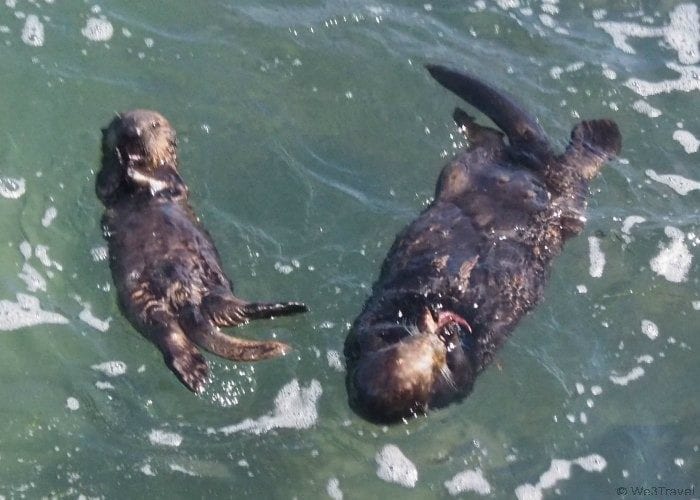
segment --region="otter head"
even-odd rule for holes
[[[184,185],[177,172],[177,146],[176,133],[167,120],[159,113],[154,111],[138,109],[118,114],[103,131],[102,150],[102,168],[98,175],[96,186],[98,197],[106,204],[119,190],[130,191],[146,190],[155,193],[170,187],[175,183]]]
[[[425,308],[417,319],[415,326],[405,327],[398,325],[374,325],[371,330],[360,334],[371,338],[366,352],[360,352],[354,366],[349,367],[347,383],[350,390],[350,402],[354,409],[369,419],[378,422],[392,422],[424,413],[428,408],[440,407],[465,396],[470,392],[476,373],[475,364],[467,346],[472,343],[470,326],[462,317],[454,313],[442,310],[437,312]]]

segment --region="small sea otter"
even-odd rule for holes
[[[188,189],[178,172],[176,133],[166,119],[156,111],[134,110],[116,116],[103,132],[102,151],[102,167],[96,178],[96,193],[106,208],[103,218],[103,230],[109,246],[110,264],[122,311],[134,327],[152,341],[161,351],[167,365],[184,385],[194,392],[202,391],[208,374],[207,364],[196,345],[224,358],[236,361],[251,361],[280,356],[290,348],[282,342],[243,340],[223,334],[218,328],[246,324],[249,320],[306,312],[306,306],[300,302],[270,303],[247,302],[234,296],[231,283],[223,272],[219,255],[208,232],[202,227],[188,202]]]
[[[522,316],[540,302],[552,259],[560,253],[565,240],[583,231],[588,185],[604,163],[620,152],[621,138],[617,125],[609,120],[583,121],[573,129],[570,143],[563,154],[556,154],[538,123],[505,94],[470,75],[439,66],[428,66],[428,70],[438,82],[487,115],[502,131],[479,125],[466,112],[456,108],[454,118],[467,138],[468,148],[444,167],[437,183],[434,200],[421,215],[398,235],[385,260],[372,293],[346,339],[347,385],[351,407],[373,421],[392,422],[464,398],[471,390],[476,376],[490,363],[496,350],[503,344]]]

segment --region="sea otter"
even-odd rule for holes
[[[346,339],[347,385],[351,406],[364,417],[377,422],[393,422],[464,398],[471,390],[476,376],[489,364],[521,317],[541,300],[551,260],[560,253],[565,240],[583,231],[588,186],[605,162],[619,153],[622,139],[616,123],[606,119],[583,121],[574,127],[566,152],[557,155],[537,121],[523,110],[511,97],[473,76],[436,65],[428,65],[427,70],[439,83],[488,116],[501,131],[477,124],[465,111],[457,108],[452,116],[467,139],[468,147],[443,168],[438,180],[433,202],[398,235],[385,260],[371,294]]]
[[[134,110],[117,115],[103,132],[102,151],[102,167],[96,178],[96,192],[105,207],[102,223],[109,250],[110,265],[121,309],[132,325],[160,349],[167,365],[187,388],[195,392],[203,390],[208,374],[207,364],[197,345],[219,356],[236,361],[252,361],[284,355],[290,348],[282,342],[243,340],[223,334],[218,328],[245,324],[250,320],[306,312],[306,306],[298,302],[272,303],[248,302],[234,296],[231,283],[223,272],[219,255],[208,232],[201,226],[188,201],[188,189],[179,174],[175,131],[161,114],[148,110]]]

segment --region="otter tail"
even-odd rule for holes
[[[213,323],[220,327],[229,327],[247,323],[251,320],[272,318],[278,316],[284,316],[307,312],[308,308],[305,304],[297,302],[269,303],[259,302],[247,302],[239,299],[234,296],[210,295],[205,298],[202,305],[206,315]]]
[[[543,148],[548,148],[548,141],[546,135],[535,119],[521,108],[511,97],[473,76],[469,74],[458,72],[440,65],[425,65],[433,78],[446,88],[454,93],[485,114],[507,135],[511,146],[523,149],[538,151]]]

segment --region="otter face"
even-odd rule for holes
[[[475,374],[470,357],[464,350],[463,336],[471,334],[471,328],[461,316],[447,311],[431,312],[426,308],[418,319],[415,327],[405,328],[405,336],[396,335],[395,328],[387,324],[385,335],[382,327],[377,326],[377,331],[364,333],[383,338],[385,344],[381,347],[361,355],[354,369],[350,371],[348,380],[351,390],[351,404],[361,413],[373,420],[389,422],[423,413],[429,408],[442,406],[470,391]]]
[[[155,111],[137,109],[117,115],[103,132],[102,150],[103,154],[102,169],[97,178],[97,195],[104,202],[120,188],[128,188],[133,189],[146,188],[155,193],[172,186],[174,182],[182,182],[177,173],[177,146],[176,133],[167,120],[159,113]]]

